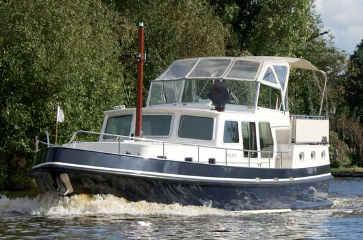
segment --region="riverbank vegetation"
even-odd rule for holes
[[[29,171],[35,160],[34,146],[36,136],[42,137],[42,132],[49,131],[53,143],[55,132],[55,114],[58,103],[65,110],[65,122],[59,125],[59,141],[63,142],[70,138],[71,132],[80,129],[99,131],[101,124],[103,111],[117,105],[134,106],[136,77],[135,55],[137,51],[137,22],[145,21],[147,60],[145,67],[145,86],[174,60],[180,58],[202,56],[278,55],[305,58],[329,74],[328,95],[323,113],[331,118],[331,154],[333,167],[363,166],[363,99],[363,40],[351,56],[334,47],[332,34],[327,33],[311,0],[262,0],[258,1],[214,0],[187,0],[183,1],[149,0],[134,1],[130,0],[70,0],[60,1],[44,0],[22,1],[0,0],[0,189],[23,189],[31,186]],[[318,100],[315,87],[309,82],[303,81],[297,73],[290,90],[290,109],[292,113],[317,114]]]

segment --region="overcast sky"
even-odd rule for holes
[[[321,16],[325,29],[330,31],[335,37],[335,46],[349,53],[353,52],[356,46],[363,38],[363,0],[315,0],[316,10]]]

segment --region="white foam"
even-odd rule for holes
[[[61,216],[84,215],[137,215],[141,216],[150,215],[166,215],[189,216],[216,215],[230,215],[261,214],[265,214],[282,213],[292,211],[288,209],[254,210],[240,211],[227,211],[206,206],[183,206],[179,204],[168,204],[152,203],[144,201],[134,202],[127,201],[126,199],[117,197],[112,195],[90,195],[82,194],[69,197],[61,197],[55,194],[45,194],[32,198],[20,198],[10,199],[4,196],[0,197],[0,215],[6,213],[15,213],[48,216]],[[145,225],[143,222],[139,225]]]
[[[283,213],[287,213],[292,211],[292,209],[264,209],[260,210],[251,210],[237,211],[233,211],[234,214],[265,214]]]
[[[137,222],[140,226],[147,227],[151,226],[151,222],[145,221],[137,221]]]
[[[46,194],[44,195],[40,195],[34,198],[20,198],[10,199],[4,196],[1,196],[0,201],[0,214],[7,213],[16,213],[36,215],[56,216],[79,215],[121,214],[134,215],[175,215],[188,216],[211,215],[223,215],[227,214],[227,211],[208,207],[198,206],[184,206],[177,204],[166,204],[150,203],[145,201],[135,202],[130,202],[123,198],[119,198],[112,195],[88,195],[82,194],[69,197],[61,197],[51,194]]]

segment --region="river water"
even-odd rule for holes
[[[141,202],[129,202],[124,199],[109,195],[79,195],[66,198],[62,198],[55,195],[41,195],[34,198],[9,198],[2,195],[0,201],[0,239],[159,239],[363,239],[363,178],[358,178],[334,179],[330,185],[330,199],[334,204],[332,208],[320,210],[277,210],[232,212],[205,207],[181,206],[177,204],[169,205]]]

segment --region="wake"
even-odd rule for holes
[[[247,210],[245,211],[229,211],[221,209],[213,208],[206,206],[185,206],[178,204],[170,204],[152,203],[144,201],[132,202],[125,199],[108,194],[102,195],[101,194],[93,195],[81,194],[68,197],[61,197],[56,194],[48,194],[39,195],[34,198],[25,197],[12,199],[5,196],[1,196],[0,201],[0,215],[7,214],[17,214],[41,216],[61,216],[59,217],[78,215],[121,215],[144,216],[165,216],[169,215],[178,216],[204,216],[208,215],[231,216],[250,214],[270,214],[290,212],[290,209]]]

